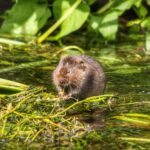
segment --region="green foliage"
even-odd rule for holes
[[[149,102],[150,97],[149,92],[150,81],[149,70],[149,58],[147,61],[139,59],[139,57],[136,52],[137,50],[132,41],[124,43],[126,44],[120,43],[122,47],[117,47],[117,53],[113,52],[116,48],[116,47],[110,45],[102,48],[98,54],[96,48],[89,54],[96,56],[97,60],[102,60],[105,67],[108,80],[105,93],[115,93],[115,97],[110,94],[92,97],[86,99],[82,101],[78,101],[71,103],[58,99],[52,89],[52,85],[50,79],[49,81],[51,72],[58,61],[58,57],[69,49],[73,49],[82,53],[83,51],[77,47],[73,46],[66,47],[62,49],[45,44],[39,46],[35,45],[31,47],[16,47],[14,48],[3,46],[1,50],[0,60],[4,61],[8,61],[9,65],[1,63],[1,67],[0,74],[3,76],[7,75],[7,78],[15,79],[32,85],[29,89],[14,95],[7,96],[0,98],[1,107],[0,112],[0,147],[3,149],[18,149],[22,147],[25,149],[42,149],[46,150],[59,148],[63,150],[70,149],[91,149],[95,150],[100,149],[149,149],[149,133],[148,135],[150,115]],[[128,59],[127,56],[132,59],[132,63],[127,60],[122,62],[120,59]],[[121,118],[112,119],[112,116],[121,116]],[[136,64],[133,59],[138,58],[138,63]],[[95,102],[98,102],[96,110],[94,106]],[[113,60],[114,56],[118,60]],[[127,65],[126,63],[130,63],[131,65]],[[135,51],[135,56],[134,53],[133,48]]]
[[[137,0],[125,0],[119,1],[121,0],[115,0],[111,7],[113,7],[111,8],[117,10],[119,15],[123,14],[124,12],[132,7],[136,1]]]
[[[116,38],[116,34],[118,30],[118,25],[119,27],[118,20],[119,16],[123,14],[126,10],[132,7],[135,1],[136,0],[125,0],[123,1],[117,0],[113,2],[112,1],[108,2],[110,3],[107,8],[110,11],[105,11],[102,13],[100,13],[96,16],[91,16],[91,19],[89,21],[89,28],[92,29],[93,32],[101,33],[105,39],[110,40],[115,40]]]
[[[150,13],[148,8],[150,4],[150,0],[145,1],[139,0],[111,0],[105,3],[101,1],[95,0],[55,0],[51,2],[47,0],[32,0],[28,1],[22,0],[18,0],[9,11],[5,18],[0,30],[1,33],[5,33],[15,35],[34,35],[38,33],[42,27],[46,27],[48,18],[50,24],[54,23],[48,30],[39,37],[38,36],[37,42],[40,43],[47,39],[48,35],[50,40],[58,40],[71,33],[78,30],[85,24],[84,29],[89,33],[93,32],[94,34],[102,36],[105,40],[110,41],[114,41],[120,31],[120,24],[119,19],[123,17],[127,10],[131,10],[138,14],[136,18],[129,21],[125,17],[126,25],[122,26],[127,29],[138,25],[140,27],[146,30],[145,36],[147,53],[149,53],[150,49],[149,43],[150,21],[148,14]],[[97,5],[95,8],[99,10],[93,10],[93,5]],[[140,29],[138,27],[138,32]],[[50,3],[50,5],[47,4]]]
[[[15,140],[19,139],[20,141],[27,142],[31,142],[41,140],[44,142],[47,140],[51,144],[57,145],[56,140],[63,141],[69,140],[69,137],[72,136],[77,137],[85,133],[89,132],[87,127],[83,124],[78,121],[75,117],[67,117],[66,112],[82,103],[87,103],[91,102],[90,100],[94,101],[94,99],[100,101],[105,100],[110,97],[107,95],[100,96],[96,99],[95,97],[87,99],[82,101],[76,102],[69,106],[65,108],[61,106],[62,100],[60,100],[49,93],[44,92],[44,88],[39,87],[35,88],[31,88],[23,92],[13,96],[9,97],[4,97],[1,99],[0,120],[0,128],[1,126],[0,135],[0,145],[3,139],[7,140]],[[94,138],[97,140],[100,139],[98,135]],[[64,105],[65,107],[65,101],[63,101]]]
[[[18,0],[13,6],[11,10],[9,11],[7,16],[6,16],[2,26],[0,30],[1,33],[5,33],[15,35],[35,35],[45,24],[48,18],[51,14],[50,10],[48,8],[48,4],[46,3],[39,3],[38,0],[32,0],[28,1],[22,0]]]
[[[89,8],[87,4],[85,3],[81,3],[73,12],[70,16],[65,19],[63,23],[62,23],[60,28],[61,28],[59,33],[54,37],[56,40],[59,39],[64,36],[80,28],[86,20],[89,14]],[[76,0],[57,0],[54,2],[53,9],[54,15],[56,20],[57,20],[66,13],[66,11],[70,9],[70,7],[74,4]]]
[[[111,11],[111,13],[108,13],[103,16],[91,16],[90,25],[90,27],[88,27],[92,30],[90,31],[99,32],[107,39],[110,40],[114,40],[116,36],[116,33],[118,29],[118,16],[116,11]]]
[[[138,9],[135,9],[136,12],[140,18],[142,18],[146,17],[146,16],[148,13],[148,11],[144,5],[140,5],[140,6],[136,8]]]

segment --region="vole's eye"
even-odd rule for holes
[[[82,61],[79,62],[81,65],[85,63]]]
[[[85,71],[86,67],[85,63],[83,63],[85,62],[81,60],[79,63],[79,68],[84,71]]]

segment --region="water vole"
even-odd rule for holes
[[[105,75],[103,69],[99,63],[90,57],[88,56],[83,55],[79,56],[68,56],[62,57],[58,65],[54,71],[53,74],[53,81],[58,91],[59,98],[60,97],[64,99],[74,98],[79,99],[84,99],[88,97],[93,96],[99,95],[103,93],[105,86]]]

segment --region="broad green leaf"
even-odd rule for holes
[[[137,7],[141,7],[140,6],[142,2],[142,0],[137,0],[134,5]]]
[[[110,40],[114,40],[116,38],[116,34],[118,30],[118,17],[124,13],[125,11],[129,9],[135,4],[136,0],[117,0],[113,1],[111,5],[109,6],[111,6],[110,11],[103,13],[102,16],[97,16],[93,17],[93,15],[90,21],[90,27],[92,30],[96,30],[96,32],[100,32],[103,36],[105,39]]]
[[[110,12],[109,12],[106,14],[102,16],[92,16],[90,22],[90,28],[96,31],[97,32],[101,33],[105,39],[106,38],[108,40],[114,40],[116,38],[116,34],[118,29],[118,13],[116,11],[112,11]]]
[[[118,13],[118,15],[122,15],[125,11],[131,8],[135,3],[136,2],[138,1],[136,0],[115,0],[114,4],[112,5],[112,9],[115,9]]]
[[[146,29],[150,30],[150,17],[145,18],[141,23],[141,27],[143,28],[147,28]]]
[[[18,0],[14,5],[5,18],[5,21],[4,21],[0,30],[1,33],[4,33],[16,35],[20,34],[25,35],[34,35],[43,27],[46,22],[48,18],[51,14],[49,9],[48,8],[48,4],[43,2],[44,3],[37,3],[40,1],[36,0],[30,0],[24,1],[26,0]]]
[[[91,17],[90,15],[89,24],[89,31],[96,32],[98,33],[99,32],[100,24],[101,26],[102,16],[96,16],[92,15]]]
[[[148,11],[145,6],[141,4],[139,8],[134,9],[139,17],[141,18],[142,16],[142,18],[146,17],[146,16],[148,13]]]
[[[59,33],[53,38],[56,40],[57,40],[62,37],[80,28],[86,20],[89,14],[89,8],[87,4],[85,3],[81,3],[67,19],[61,24],[61,28]],[[53,11],[54,13],[55,18],[58,19],[74,4],[76,0],[56,0],[54,3]]]
[[[103,17],[101,23],[99,30],[104,37],[109,40],[114,40],[116,38],[116,34],[118,29],[118,17],[117,12],[113,11],[111,12],[110,12]]]
[[[147,0],[147,4],[150,5],[150,0]]]

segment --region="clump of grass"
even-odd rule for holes
[[[28,88],[28,86],[27,85],[12,81],[0,78],[0,97],[3,96],[11,94],[16,94],[14,93],[20,92]]]
[[[66,115],[68,111],[82,104],[84,104],[102,101],[113,95],[107,95],[99,96],[88,98],[82,101],[78,101],[73,103],[68,106],[62,105],[62,101],[61,101],[53,95],[47,92],[42,88],[32,88],[20,93],[14,95],[1,98],[0,101],[1,103],[0,108],[0,143],[3,143],[3,141],[19,140],[25,142],[31,142],[40,140],[44,141],[46,140],[50,141],[55,144],[58,138],[62,138],[62,140],[66,139],[70,140],[74,137],[78,136],[84,133],[89,131],[89,127],[85,125],[80,122],[74,117],[70,117]]]

